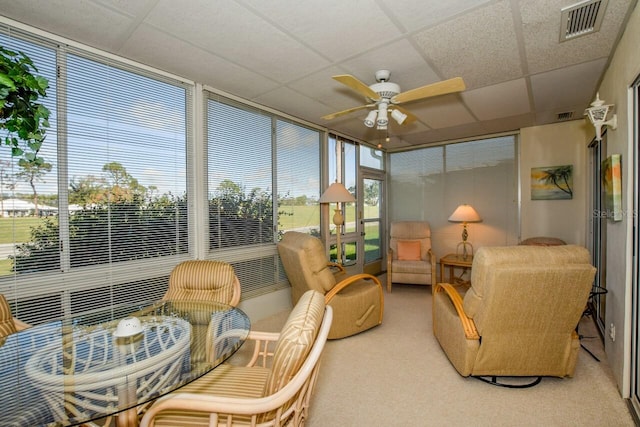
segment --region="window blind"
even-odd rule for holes
[[[293,123],[277,119],[276,126],[276,147],[277,153],[278,229],[280,234],[290,230],[305,232],[320,237],[320,206],[318,202],[320,195],[320,131],[306,128]]]
[[[488,228],[481,232],[468,231],[475,247],[486,245],[509,245],[517,243],[518,229],[518,211],[516,141],[515,136],[501,137],[420,149],[390,154],[389,164],[389,212],[391,221],[404,220],[426,220],[430,222],[435,252],[440,256],[456,251],[456,246],[460,239],[461,229],[447,220],[459,204],[471,204],[483,219],[483,223],[470,225],[478,230],[486,224]]]
[[[2,210],[3,231],[10,228],[9,238],[2,232],[0,244],[11,249],[10,259],[0,258],[0,290],[11,301],[13,311],[23,320],[33,324],[52,318],[111,305],[117,302],[154,299],[162,295],[166,289],[168,272],[179,260],[189,257],[186,160],[191,133],[187,124],[192,90],[190,85],[94,54],[34,38],[6,27],[0,36],[2,46],[14,45],[27,53],[50,83],[45,105],[51,110],[50,126],[41,154],[48,166],[32,174],[28,187],[19,181],[24,173],[4,149],[0,152],[2,163],[10,172],[3,172],[11,186],[11,194],[6,194],[9,187],[3,180],[1,195],[4,204],[8,197],[38,206],[37,210]],[[168,258],[174,261],[161,261],[162,268],[151,267],[155,261]]]

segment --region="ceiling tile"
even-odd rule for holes
[[[291,34],[295,34],[296,38],[310,47],[333,61],[341,60],[360,53],[363,49],[372,48],[390,39],[401,35],[400,31],[380,8],[376,2],[372,0],[346,1],[342,0],[310,0],[302,1],[280,0],[243,0],[243,2]],[[358,16],[358,21],[354,23],[353,16]]]
[[[170,0],[159,0],[158,6],[147,16],[146,22],[167,33],[218,55],[236,64],[280,82],[286,82],[308,74],[320,67],[328,66],[329,62],[280,30],[232,0],[218,0],[214,2],[206,0],[192,0],[188,2],[177,2]],[[292,57],[296,60],[296,67],[291,66]]]
[[[469,89],[477,88],[522,77],[523,75],[511,9],[509,0],[500,2],[476,9],[469,13],[415,34],[416,43],[420,46],[435,68],[443,74],[443,78],[463,77]]]
[[[206,82],[217,88],[224,88],[226,92],[249,99],[261,94],[278,86],[276,83],[248,70],[187,43],[167,35],[148,25],[142,25],[135,31],[122,49],[121,54],[137,59],[145,63],[197,82]]]
[[[424,0],[420,1],[410,0],[382,0],[406,29],[410,31],[432,26],[440,22],[447,20],[451,17],[490,1],[488,0]]]
[[[404,38],[368,51],[361,55],[341,63],[344,68],[368,85],[375,83],[375,71],[383,69],[391,71],[390,81],[400,85],[401,90],[405,91],[413,88],[440,81],[439,77],[430,67],[420,53],[408,40]]]
[[[430,99],[405,106],[408,110],[414,114],[423,122],[427,124],[430,128],[437,129],[456,126],[476,121],[476,119],[470,114],[461,101],[458,95],[453,94]]]
[[[562,109],[569,105],[582,104],[589,104],[593,89],[585,90],[589,88],[595,88],[598,80],[602,73],[606,64],[606,59],[602,59],[531,76],[531,86],[536,110],[551,110]],[[558,93],[563,93],[562,97],[557,96]]]
[[[630,0],[610,0],[608,4],[600,31],[559,43],[561,9],[571,3],[564,0],[537,0],[533,2],[522,2],[522,24],[528,71],[533,74],[600,58],[607,58],[618,35],[617,31],[624,19]]]
[[[44,11],[42,2],[38,0],[0,0],[0,13],[22,22],[27,22],[31,25],[69,39],[81,42],[87,45],[109,51],[120,47],[120,34],[128,31],[134,21],[132,17],[91,2],[70,2],[66,0],[48,0]]]
[[[474,90],[462,92],[460,95],[467,106],[475,116],[480,120],[489,120],[517,115],[529,112],[530,108],[529,97],[525,79],[518,79],[512,81],[489,86]]]

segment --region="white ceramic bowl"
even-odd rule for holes
[[[128,317],[119,321],[116,330],[113,334],[116,337],[129,337],[140,333],[143,331],[143,327],[139,319],[135,317]]]

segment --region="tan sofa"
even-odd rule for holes
[[[536,377],[549,376],[564,377],[573,375],[580,345],[578,336],[575,330],[585,308],[596,270],[591,264],[589,252],[581,246],[568,245],[564,246],[521,246],[480,248],[474,257],[469,290],[463,295],[450,284],[440,283],[433,288],[433,328],[435,336],[455,369],[463,376],[492,377]]]
[[[323,243],[317,238],[305,233],[290,231],[284,234],[283,238],[277,245],[280,257],[291,286],[292,300],[295,305],[301,296],[310,289],[316,290],[324,295],[326,303],[333,308],[334,316],[333,323],[329,335],[329,339],[343,338],[359,333],[381,324],[383,318],[384,304],[384,297],[381,283],[376,277],[368,274],[359,274],[345,277],[338,275],[343,280],[337,281],[328,261]]]

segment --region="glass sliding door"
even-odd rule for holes
[[[362,206],[362,217],[361,224],[363,229],[362,234],[364,240],[362,246],[363,252],[362,258],[364,262],[363,271],[372,274],[378,274],[382,269],[382,262],[384,250],[384,227],[383,216],[384,184],[383,177],[376,177],[370,176],[364,173],[361,188],[363,189]]]

